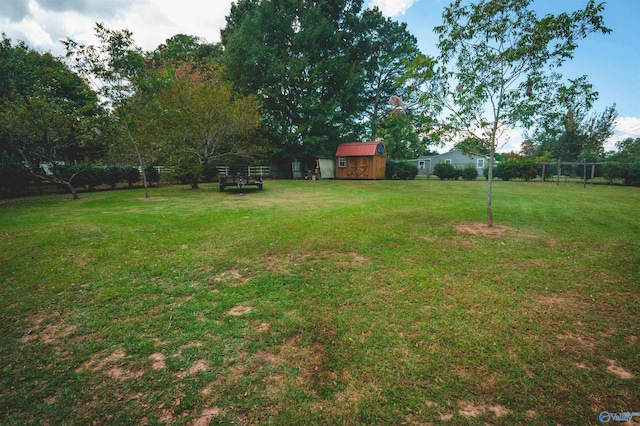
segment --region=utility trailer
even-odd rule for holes
[[[263,190],[263,180],[261,168],[249,166],[230,166],[223,169],[224,170],[219,170],[219,188],[222,193],[226,187],[237,186],[242,190],[244,186],[250,185],[251,186],[257,186],[259,190]]]

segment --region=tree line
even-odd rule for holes
[[[293,158],[331,156],[342,141],[382,139],[392,160],[415,158],[441,143],[456,141],[470,149],[487,151],[492,162],[507,130],[516,126],[528,130],[522,155],[568,160],[589,155],[603,156],[603,143],[612,133],[615,105],[596,113],[592,108],[598,94],[585,76],[564,77],[559,72],[581,40],[593,33],[608,34],[602,15],[604,4],[590,0],[583,10],[539,17],[532,8],[533,0],[481,0],[473,4],[456,0],[443,10],[442,23],[434,29],[439,53],[435,58],[422,54],[405,24],[383,16],[377,8],[365,9],[362,0],[239,0],[232,4],[219,43],[208,43],[197,37],[178,33],[149,53],[136,46],[131,31],[110,29],[99,23],[95,27],[98,43],[86,46],[71,39],[65,40],[66,58],[36,52],[20,41],[15,44],[3,34],[0,50],[0,135],[2,163],[25,166],[31,175],[65,185],[72,193],[74,176],[56,177],[55,168],[63,164],[135,165],[144,170],[149,165],[168,164],[192,171],[195,182],[206,166],[219,161],[286,161]],[[491,225],[491,182],[489,178],[487,214]],[[54,175],[44,173],[40,165],[48,164]]]

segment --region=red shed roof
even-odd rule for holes
[[[381,142],[375,141],[370,142],[358,142],[344,143],[339,146],[336,153],[336,157],[369,156],[375,156],[378,145],[381,145]]]

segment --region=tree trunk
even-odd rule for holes
[[[489,162],[488,177],[487,175],[488,183],[487,206],[487,225],[490,229],[493,225],[492,200],[493,169],[496,147],[496,135],[498,126],[497,123],[497,117],[493,127],[490,144]]]
[[[77,192],[70,182],[66,182],[67,189],[71,192],[73,199],[76,200],[80,199],[80,198],[77,193]]]

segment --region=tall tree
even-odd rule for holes
[[[100,113],[96,95],[83,80],[66,67],[64,63],[47,52],[43,54],[30,49],[22,42],[12,45],[11,40],[4,36],[0,47],[0,140],[0,155],[24,166],[32,176],[61,185],[68,189],[75,199],[79,198],[74,187],[74,178],[81,169],[71,170],[63,165],[70,162],[83,163],[101,149],[95,142],[95,134],[91,131],[95,117]]]
[[[159,89],[157,94],[158,112],[165,117],[163,126],[159,127],[165,138],[173,139],[173,147],[170,159],[176,164],[187,162],[196,165],[197,170],[194,176],[198,178],[204,166],[216,160],[227,158],[251,158],[257,150],[250,137],[260,123],[260,105],[255,96],[244,96],[233,90],[231,83],[225,81],[220,67],[206,66],[196,66],[186,61],[176,69],[165,69],[164,72],[171,72],[171,78],[167,85]],[[191,185],[197,188],[197,179]]]
[[[278,155],[332,154],[341,140],[352,137],[360,132],[363,104],[363,85],[362,52],[357,49],[357,26],[363,0],[285,0],[275,1],[241,0],[233,5],[225,27],[221,33],[230,78],[238,89],[258,96],[263,104],[263,123],[272,146],[271,154]]]
[[[613,133],[614,122],[617,116],[615,105],[608,107],[601,113],[591,110],[598,94],[584,76],[576,79],[570,79],[567,84],[563,84],[558,73],[546,77],[543,87],[547,90],[538,94],[535,100],[530,100],[530,105],[535,105],[531,109],[538,112],[528,117],[531,132],[530,139],[540,153],[548,152],[552,154],[557,161],[575,161],[586,156],[602,157],[604,153],[604,143]]]
[[[135,45],[132,32],[128,30],[112,30],[107,28],[101,23],[97,23],[95,29],[98,45],[88,45],[80,44],[71,39],[64,41],[67,57],[72,59],[71,63],[75,70],[93,86],[107,102],[107,106],[112,112],[115,124],[121,127],[122,131],[128,140],[137,160],[142,175],[146,198],[149,198],[149,190],[145,171],[146,167],[143,148],[133,135],[131,128],[131,122],[135,119],[137,111],[133,109],[134,103],[130,102],[132,98],[145,83],[145,59],[142,50]]]
[[[388,158],[396,160],[401,160],[414,159],[426,153],[426,149],[425,144],[421,141],[414,124],[414,118],[410,113],[397,111],[389,114],[380,122],[379,135],[382,139],[386,147]]]
[[[534,84],[542,80],[538,77],[561,65],[571,58],[580,40],[593,32],[610,33],[602,18],[603,5],[590,0],[583,10],[540,17],[531,8],[532,0],[484,0],[471,4],[457,0],[443,10],[443,24],[434,28],[439,38],[438,46],[440,51],[437,67],[414,70],[412,75],[425,77],[424,82],[428,83],[429,93],[421,99],[435,117],[445,112],[442,128],[458,138],[472,136],[484,141],[490,152],[487,200],[487,225],[493,226],[492,193],[492,179],[494,155],[507,130],[521,124],[527,125],[529,117],[535,113],[535,103],[530,102],[539,88]]]
[[[417,39],[408,31],[406,23],[400,23],[389,18],[385,18],[377,8],[364,10],[362,16],[359,49],[365,53],[364,65],[365,79],[365,99],[366,117],[370,127],[370,136],[372,140],[376,140],[381,120],[399,106],[392,103],[390,99],[394,97],[400,102],[407,97],[408,89],[399,83],[399,79],[404,75],[408,66],[420,53],[417,43]]]

